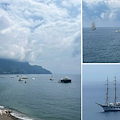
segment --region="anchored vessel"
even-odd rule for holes
[[[109,91],[108,84],[108,77],[107,80],[107,85],[106,83],[107,87],[106,98],[106,105],[101,105],[103,104],[95,103],[101,106],[105,112],[110,111],[120,111],[120,102],[116,102],[116,97],[117,99],[116,92],[116,75],[115,77],[115,81],[114,79],[115,83],[114,86],[115,84],[115,90],[114,88],[115,92],[114,103],[108,103],[108,97],[109,99],[108,94],[108,89]]]
[[[19,79],[19,81],[23,81],[22,76],[22,74]]]
[[[54,80],[53,75],[52,77],[52,73],[51,76],[50,80]]]
[[[96,30],[95,23],[94,21],[92,24],[92,28],[90,29],[95,30]]]
[[[28,77],[24,77],[26,76],[22,77],[22,79],[28,79]]]
[[[71,83],[71,79],[67,77],[61,79],[57,82],[62,83]]]

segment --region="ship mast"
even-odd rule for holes
[[[115,84],[115,90],[114,88],[115,92],[115,99],[114,97],[115,101],[115,105],[116,103],[116,97],[117,99],[116,92],[116,75],[115,77],[115,81],[114,79],[115,83],[114,86]]]
[[[106,103],[108,106],[108,97],[109,99],[108,94],[108,89],[109,91],[108,84],[108,76],[107,79],[107,84],[104,85],[107,85],[107,89],[106,96]]]

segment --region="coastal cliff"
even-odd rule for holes
[[[0,74],[51,74],[51,72],[50,71],[43,68],[41,67],[43,66],[31,65],[27,62],[21,62],[5,59],[0,59]]]

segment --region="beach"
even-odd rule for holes
[[[10,114],[12,112],[8,110],[0,110],[0,120],[17,120],[19,119],[15,117]]]

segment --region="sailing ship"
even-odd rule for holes
[[[52,73],[51,76],[50,80],[54,80],[53,75],[52,77]]]
[[[108,93],[109,90],[108,85],[108,77],[107,80],[107,85],[106,83],[107,87],[106,98],[106,105],[101,105],[103,104],[95,103],[101,106],[103,108],[104,112],[113,111],[120,111],[120,102],[116,102],[117,97],[116,94],[116,75],[115,77],[115,81],[114,79],[115,82],[114,86],[115,84],[115,89],[113,90],[115,90],[114,103],[108,103],[109,98]]]
[[[94,21],[92,24],[92,28],[90,29],[95,30],[96,30],[95,23]]]

